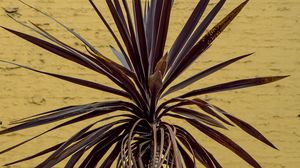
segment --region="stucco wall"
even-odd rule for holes
[[[250,77],[273,75],[291,75],[291,77],[272,84],[249,89],[213,94],[206,96],[212,102],[253,125],[271,140],[281,151],[271,149],[247,135],[236,127],[224,132],[238,142],[266,168],[297,168],[300,164],[300,118],[296,116],[300,114],[300,67],[300,24],[300,0],[251,0],[244,10],[216,41],[206,54],[201,58],[190,68],[188,73],[182,74],[182,79],[220,61],[251,52],[255,52],[255,54],[193,85],[192,87],[199,87],[232,80]],[[23,117],[63,106],[97,101],[112,98],[108,94],[77,86],[55,79],[9,65],[0,63],[0,120],[3,128],[8,126],[9,121]],[[116,46],[111,37],[92,9],[87,0],[26,0],[26,2],[38,7],[44,11],[48,12],[67,25],[73,28],[103,52],[112,57],[108,44]],[[60,58],[0,29],[0,59],[13,61],[42,70],[79,77],[96,81],[106,84],[111,84],[107,79],[83,68]],[[18,7],[15,17],[24,21],[32,21],[39,24],[47,30],[78,49],[84,50],[83,46],[76,39],[50,20],[14,0],[0,0],[0,6],[7,9]],[[62,141],[74,133],[86,123],[82,123],[50,133],[20,148],[0,156],[0,165],[34,153],[48,146]],[[174,6],[169,35],[168,46],[171,44],[198,0],[177,0]],[[191,130],[221,162],[225,168],[240,168],[249,166],[229,151],[206,138],[195,130]],[[0,137],[0,150],[5,148],[39,133],[44,130],[54,125],[50,125],[6,135]],[[0,9],[0,25],[8,27],[29,33],[34,34],[7,17],[5,11]],[[228,1],[216,20],[218,20],[242,1]],[[45,158],[42,157],[16,166],[14,167],[30,168]],[[99,0],[99,5],[111,23],[113,23],[103,0]]]

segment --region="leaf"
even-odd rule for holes
[[[178,145],[179,150],[183,158],[184,163],[185,161],[185,166],[191,168],[195,168],[195,164],[194,162],[188,154],[179,143],[177,143]]]
[[[153,49],[150,54],[150,73],[153,73],[153,71],[157,63],[163,56],[166,40],[168,32],[169,23],[170,19],[171,11],[173,3],[173,0],[169,0],[165,1],[162,1],[162,6],[159,5],[159,8],[156,9],[155,18],[160,20],[154,20],[154,24],[158,24],[156,26],[155,34],[152,35],[157,36],[152,39],[156,39],[155,40],[152,46],[153,48],[151,49]],[[161,11],[157,9],[159,9],[160,9],[161,6]],[[161,3],[156,2],[159,4]]]
[[[171,140],[170,136],[167,131],[165,131],[166,141],[165,143],[167,148],[165,150],[163,159],[161,159],[158,167],[162,167],[163,163],[167,162],[168,165],[168,158],[171,152],[170,153],[171,146],[172,142],[171,144]]]
[[[244,7],[248,2],[250,0],[246,0],[233,10],[216,25],[192,48],[189,54],[194,54],[195,51],[198,55],[198,53],[203,51],[203,49],[210,45],[213,41],[215,39],[219,36],[222,32],[231,22],[239,13]],[[221,2],[220,3],[220,7],[215,9],[218,11],[221,7],[223,5],[225,1]],[[207,22],[211,22],[210,18],[209,21]],[[216,15],[214,14],[215,15],[211,17],[213,17]],[[203,32],[204,30],[200,31]],[[205,47],[203,47],[204,45]]]
[[[147,15],[145,15],[144,21],[145,27],[144,25],[146,38],[147,50],[150,59],[150,57],[151,51],[153,47],[152,45],[154,44],[153,40],[154,36],[153,37],[154,18],[154,14],[155,8],[157,1],[158,0],[152,0],[150,3],[148,0],[148,6]],[[149,64],[151,62],[150,60]],[[125,1],[127,0],[122,0]]]
[[[98,102],[79,105],[68,106],[45,112],[40,113],[30,116],[17,120],[14,121],[10,124],[18,124],[30,121],[32,121],[32,119],[36,119],[43,116],[44,117],[49,114],[54,114],[63,113],[69,111],[77,110],[88,109],[95,107],[101,107],[108,106],[113,107],[117,106],[122,107],[125,109],[126,109],[136,115],[139,116],[138,112],[140,112],[140,110],[138,107],[131,103],[123,101],[105,101],[103,102]]]
[[[79,160],[82,156],[84,154],[85,150],[81,150],[77,152],[73,155],[72,156],[69,160],[65,166],[65,168],[73,168],[75,165]]]
[[[96,12],[97,14],[105,25],[113,37],[121,51],[125,58],[127,63],[129,63],[129,66],[131,70],[133,70],[132,65],[125,51],[117,37],[107,22],[103,16],[94,3],[93,0],[89,0],[90,3]]]
[[[249,134],[250,135],[264,143],[273,148],[278,150],[279,149],[275,146],[265,137],[257,130],[249,124],[234,116],[218,107],[207,103],[211,109],[219,112],[226,116],[229,119],[243,130]]]
[[[169,53],[170,53],[167,60],[168,64],[168,67],[170,67],[174,61],[177,55],[184,46],[191,35],[196,26],[203,14],[208,4],[209,0],[200,0],[192,13],[188,20],[185,24],[180,33],[177,37],[171,48]]]
[[[211,128],[200,123],[196,123],[195,121],[190,121],[192,120],[188,121],[188,122],[200,131],[202,132],[220,144],[224,146],[232,151],[236,154],[243,159],[252,166],[258,168],[262,167],[247,153],[247,152],[234,142],[230,139],[224,135],[217,131]]]
[[[40,156],[44,155],[55,150],[59,148],[59,146],[60,146],[64,143],[60,143],[51,147],[41,151],[42,152],[38,152],[38,153],[28,157],[12,162],[6,164],[3,166],[9,166],[22,162],[33,159]]]
[[[271,77],[263,77],[246,79],[238,80],[230,82],[220,84],[196,90],[194,90],[180,96],[178,97],[183,98],[194,96],[211,93],[225,91],[239,89],[249,87],[258,86],[256,85],[261,85],[277,81],[287,77],[289,76],[273,76]]]
[[[43,135],[52,131],[60,128],[66,126],[71,125],[71,124],[79,122],[90,118],[102,115],[107,114],[107,112],[105,113],[100,113],[90,112],[92,113],[85,114],[80,116],[58,125],[39,134],[31,138],[21,142],[8,148],[4,150],[0,151],[0,154],[2,154],[12,150],[33,140]],[[116,116],[108,117],[101,120],[101,121],[105,121],[116,117],[122,117],[120,116],[127,117],[131,115],[118,115]]]
[[[210,109],[202,102],[197,99],[193,99],[193,100],[178,98],[173,98],[175,99],[171,99],[160,105],[157,110],[157,114],[162,110],[160,109],[164,109],[165,110],[161,112],[158,117],[159,119],[163,117],[165,115],[170,111],[174,110],[176,108],[187,105],[196,105],[200,108],[205,112],[217,118],[223,122],[229,125],[233,126],[231,123],[224,119],[219,115],[217,113]],[[174,103],[172,102],[180,102],[176,104],[168,107],[167,105],[170,103]],[[198,113],[197,111],[196,113]]]
[[[196,121],[199,122],[205,123],[209,125],[225,129],[228,129],[225,126],[216,120],[209,116],[190,109],[182,108],[175,108],[171,110],[176,113],[176,115],[172,114],[166,114],[166,116],[170,116],[183,119],[191,119]]]
[[[12,64],[26,69],[29,70],[43,74],[57,78],[76,84],[87,87],[103,91],[115,94],[121,96],[129,98],[129,94],[123,91],[119,90],[103,85],[89,81],[77,78],[51,73],[38,70],[22,65],[6,61],[0,60],[0,62],[2,62]]]
[[[31,8],[42,14],[47,17],[51,19],[67,30],[69,32],[72,34],[78,39],[90,48],[93,52],[98,53],[100,52],[98,51],[88,42],[77,33],[60,22],[56,19],[52,17],[48,14],[30,5],[26,3],[21,0],[18,0],[18,1]]]
[[[104,168],[111,167],[111,166],[113,162],[117,157],[119,154],[120,149],[121,145],[121,143],[120,143],[121,141],[119,141],[112,151],[111,152],[111,153],[107,158],[102,164],[100,168]]]
[[[177,125],[174,126],[178,129],[178,133],[177,137],[190,152],[191,153],[197,158],[197,160],[201,162],[204,166],[208,168],[213,168],[214,166],[212,165],[214,165],[210,157],[206,151],[196,140],[190,133],[183,128]]]
[[[60,161],[58,159],[54,161],[53,158],[58,158],[58,154],[62,152],[67,146],[78,140],[79,137],[93,126],[99,122],[96,122],[86,127],[80,131],[70,138],[63,144],[49,157],[43,162],[36,167],[40,167],[39,168],[47,166],[50,167],[54,165]],[[102,130],[108,129],[107,126],[102,126],[104,127],[98,128],[98,130],[96,132],[90,135],[88,137],[95,134],[99,129]],[[71,152],[73,152],[72,150]]]
[[[171,65],[169,75],[167,76],[167,80],[171,79],[172,74],[175,73],[177,72],[175,71],[182,62],[186,64],[193,62],[194,61],[189,61],[189,63],[185,62],[182,61],[201,36],[212,21],[218,13],[220,9],[221,9],[225,2],[225,0],[220,0],[209,13],[194,32],[185,44],[178,55],[176,55],[176,59],[175,57],[172,62],[168,63]],[[205,47],[206,49],[209,47]],[[176,73],[181,73],[179,72],[178,72]]]
[[[136,56],[138,53],[138,52],[135,46],[132,45],[130,36],[128,30],[123,23],[125,21],[122,21],[120,17],[119,17],[113,4],[111,1],[112,0],[106,0],[106,2],[111,13],[115,22],[119,32],[127,49],[127,51],[133,66],[134,66],[135,71],[141,82],[144,79],[143,72],[140,57],[136,57]]]
[[[127,62],[124,55],[113,47],[111,45],[110,47],[111,49],[115,56],[116,56],[123,66],[129,70],[130,70],[129,64]]]
[[[174,86],[173,86],[162,95],[161,97],[163,97],[169,94],[182,89],[201,79],[223,68],[239,60],[249,56],[253,54],[254,53],[249,53],[251,54],[248,54],[234,58],[216,65],[212,67],[198,73],[179,83]]]
[[[189,100],[190,99],[174,98],[173,99],[169,99],[169,100],[161,104],[158,108],[156,113],[158,114],[162,109],[166,109],[163,111],[162,111],[158,118],[160,118],[164,116],[167,112],[175,108],[176,107],[178,107],[186,105],[196,105],[200,108],[205,112],[206,112],[211,115],[217,118],[223,122],[229,125],[233,126],[232,124],[223,118],[215,112],[209,108],[204,104],[203,103],[201,100],[197,99]],[[175,102],[181,102],[169,107],[167,105]]]
[[[60,147],[64,142],[60,143],[59,143],[53,146],[43,150],[35,154],[19,160],[9,163],[8,163],[3,166],[8,166],[16,164],[22,162],[33,159],[37,157],[39,157],[46,154],[54,151]],[[97,130],[98,129],[95,129],[91,130],[82,135],[78,140],[79,140],[89,135]]]
[[[149,66],[148,59],[148,55],[147,48],[145,31],[142,13],[142,9],[141,0],[134,0],[133,2],[132,0],[133,11],[135,23],[136,37],[137,45],[139,53],[137,56],[140,60],[140,64],[142,65],[142,69],[145,77],[146,79],[148,76],[148,64]]]
[[[169,107],[165,106],[164,108],[165,110],[161,112],[161,113],[158,118],[161,119],[161,117],[166,116],[170,116],[178,118],[191,119],[211,125],[222,128],[227,129],[224,125],[219,122],[211,117],[194,110],[185,108],[182,108],[182,106],[189,105],[193,105],[193,104],[197,105],[200,104],[195,101],[186,99],[181,99],[183,100],[177,100],[180,101],[180,102],[176,104]],[[216,117],[222,121],[223,118],[219,117],[216,113],[212,112],[214,113],[208,113]],[[183,115],[184,117],[176,115],[166,114],[171,111],[177,114]]]
[[[121,109],[123,109],[117,106],[106,106],[101,107],[86,106],[88,107],[73,109],[75,110],[71,110],[65,111],[63,114],[62,112],[55,114],[51,114],[47,116],[43,116],[38,118],[25,121],[23,123],[16,126],[5,129],[0,131],[0,135],[2,134],[6,134],[12,132],[14,132],[20,130],[38,126],[65,119],[71,117],[94,111],[94,112],[101,113],[106,113],[116,111]]]
[[[127,26],[126,22],[122,8],[120,4],[119,0],[114,0],[114,3],[116,11],[118,14],[120,18],[120,19],[124,25],[126,28]]]
[[[82,56],[76,55],[71,52],[60,47],[52,44],[43,40],[37,38],[20,32],[9,29],[1,26],[4,29],[26,40],[32,43],[49,51],[66,59],[70,60],[88,68],[98,72],[101,73],[102,73],[101,69],[99,69],[100,67],[95,66],[95,64],[90,60]]]
[[[192,102],[191,103],[197,106],[202,110],[207,113],[215,117],[221,121],[227,124],[227,125],[234,126],[234,125],[230,123],[230,122],[226,120],[215,112],[215,111],[210,109],[206,103],[202,103],[204,102],[199,99],[193,99],[188,101]]]
[[[150,47],[148,52],[149,54],[149,73],[152,74],[155,67],[155,63],[157,59],[157,61],[160,60],[155,58],[160,56],[156,56],[157,53],[159,48],[158,47],[159,28],[161,19],[161,17],[163,9],[163,5],[164,1],[154,0],[152,2],[151,0],[150,11],[147,19],[146,28],[146,35],[148,40],[147,43]]]
[[[127,0],[122,0],[122,1],[125,11],[127,19],[128,28],[130,33],[131,41],[133,46],[136,46],[136,50],[138,45],[137,43],[137,39],[134,27],[132,21],[131,13],[130,13],[128,5]],[[134,51],[137,52],[137,50]],[[125,20],[124,22],[126,22]]]
[[[118,64],[108,58],[104,56],[100,53],[94,53],[91,51],[85,46],[87,50],[94,58],[93,58],[86,54],[60,41],[37,25],[31,22],[34,26],[40,30],[41,32],[38,31],[30,27],[29,28],[35,31],[41,35],[54,42],[63,47],[74,54],[77,55],[79,54],[79,58],[81,55],[88,58],[92,61],[98,65],[103,68],[103,62],[110,64],[111,64],[116,67],[123,72],[129,76],[135,79],[135,77],[133,73],[129,70]],[[29,27],[19,22],[17,23],[19,23],[27,27]],[[106,72],[105,74],[107,74]]]
[[[120,134],[124,129],[126,127],[117,127],[117,128],[110,130],[110,132],[106,134],[105,135],[105,139],[104,139],[96,145],[86,157],[84,161],[80,164],[79,168],[95,167],[103,157],[109,150],[110,147],[115,143],[121,140],[124,136],[124,134],[117,136],[116,135]],[[127,130],[126,128],[125,132]]]
[[[117,66],[113,63],[108,60],[104,57],[101,56],[97,58],[101,61],[100,62],[107,71],[109,71],[109,74],[106,75],[111,79],[119,86],[125,90],[129,93],[133,100],[140,105],[146,101],[144,94],[140,95],[135,86],[135,85],[130,79],[127,75],[126,71],[124,71]],[[136,81],[137,83],[136,78],[132,78]],[[139,86],[139,83],[136,84]],[[144,97],[140,97],[143,96],[144,96]]]
[[[33,119],[33,118],[48,114],[54,113],[58,111],[68,110],[69,109],[73,109],[80,106],[86,106],[84,105],[71,105],[73,106],[68,106],[59,108],[57,109],[44,112],[33,115],[30,115],[30,116],[15,120],[14,119],[11,123],[10,121],[10,125],[21,124],[19,123],[26,122],[26,120]]]
[[[36,167],[39,168],[46,167],[50,167],[58,163],[62,160],[69,156],[73,153],[79,150],[84,148],[88,149],[104,137],[104,132],[108,131],[111,127],[117,124],[128,121],[126,120],[117,120],[119,121],[112,122],[99,128],[92,134],[85,138],[81,141],[67,148],[66,147],[73,143],[80,135],[92,126],[96,124],[97,122],[90,125],[86,127],[72,137],[56,150],[53,154],[40,164]]]
[[[12,16],[10,15],[8,15],[8,16],[19,24],[27,28],[28,28],[33,31],[44,37],[61,46],[65,49],[71,52],[76,55],[77,55],[78,50],[77,50],[66,44],[62,42],[44,30],[42,28],[36,24],[30,21],[29,22],[39,30],[37,30],[35,29],[18,20]]]
[[[123,84],[116,78],[113,76],[117,76],[115,74],[111,74],[111,70],[108,68],[114,69],[114,70],[125,74],[131,77],[136,81],[136,79],[133,73],[125,68],[116,63],[102,55],[100,53],[96,55],[92,53],[89,53],[95,57],[96,58],[93,58],[65,44],[49,34],[42,29],[38,26],[33,23],[37,28],[43,32],[43,33],[37,31],[33,29],[35,31],[45,37],[58,44],[62,46],[68,51],[76,57],[77,57],[84,60],[82,61],[87,61],[87,63],[91,65],[90,69],[92,69],[97,72],[105,75],[115,83],[119,86],[124,89],[125,88]],[[21,24],[27,27],[29,27],[23,24]]]
[[[193,47],[188,51],[188,53],[183,52],[184,54],[182,59],[179,60],[181,61],[173,64],[177,67],[172,68],[172,70],[170,74],[167,79],[166,84],[168,84],[180,75],[189,65],[201,55],[204,51],[208,49],[211,44],[221,33],[237,15],[247,3],[249,1],[247,0],[238,6],[209,31],[202,39],[197,42],[197,44],[192,44]]]

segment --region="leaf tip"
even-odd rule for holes
[[[261,84],[266,84],[274,82],[281,80],[290,76],[291,75],[286,75],[284,76],[273,76],[269,77],[261,78],[262,80],[258,82]]]
[[[272,80],[272,82],[276,81],[289,77],[291,75],[286,75],[284,76],[278,76],[274,77],[270,80]]]

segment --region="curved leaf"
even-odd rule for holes
[[[257,162],[257,161],[250,156],[247,152],[234,142],[230,139],[224,135],[217,131],[211,128],[200,123],[196,123],[195,121],[188,120],[188,122],[200,131],[202,132],[220,144],[224,146],[232,151],[247,162],[251,165],[256,168],[261,168],[261,167]]]
[[[214,105],[210,104],[206,102],[205,102],[211,109],[217,111],[221,113],[234,123],[239,127],[250,135],[257,139],[273,148],[278,150],[278,148],[274,145],[265,137],[257,130],[252,126],[244,121],[232,115],[218,107]]]
[[[200,161],[205,167],[210,168],[214,168],[212,160],[211,161],[210,156],[206,151],[197,141],[190,133],[181,127],[177,125],[175,127],[177,128],[178,132],[178,138],[189,151],[194,154],[198,161]],[[192,146],[192,148],[189,147]]]

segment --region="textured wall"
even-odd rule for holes
[[[212,84],[241,78],[272,75],[291,75],[291,77],[272,84],[243,90],[207,95],[206,99],[254,125],[280,149],[280,151],[273,150],[243,133],[236,127],[224,132],[238,142],[266,168],[295,168],[300,166],[300,118],[296,116],[300,114],[300,70],[300,61],[299,57],[300,51],[300,0],[294,0],[252,0],[236,19],[215,42],[208,52],[191,67],[189,72],[182,75],[182,79],[204,68],[229,58],[251,52],[257,52],[252,56],[239,62],[193,85],[192,87],[205,86]],[[8,65],[0,63],[0,120],[3,128],[8,126],[9,121],[29,115],[67,105],[86,103],[106,99],[110,99],[110,95],[84,88]],[[85,69],[58,57],[30,44],[3,30],[0,30],[0,59],[13,61],[39,69],[99,81],[105,84],[110,84],[108,80]],[[108,44],[115,44],[91,8],[87,0],[25,0],[29,3],[49,12],[54,16],[74,29],[85,37],[104,53],[111,56],[111,53],[107,47]],[[22,5],[15,0],[0,0],[0,7],[8,9],[18,7],[15,17],[24,21],[30,20],[39,24],[44,28],[78,49],[85,50],[82,45],[60,27],[48,19]],[[49,145],[55,144],[65,139],[87,123],[83,123],[71,127],[56,131],[18,149],[0,156],[0,165],[38,151]],[[198,0],[177,0],[172,15],[168,45],[171,44]],[[195,130],[191,131],[210,149],[225,167],[246,167],[249,166],[229,151],[205,138]],[[39,133],[44,130],[54,125],[50,125],[6,135],[0,137],[0,150]],[[0,25],[5,26],[29,33],[34,34],[7,17],[5,11],[0,10]],[[217,18],[218,20],[242,1],[229,1]],[[29,168],[45,158],[41,157],[35,160],[26,162],[15,167]],[[99,4],[111,23],[111,18],[103,2]]]

